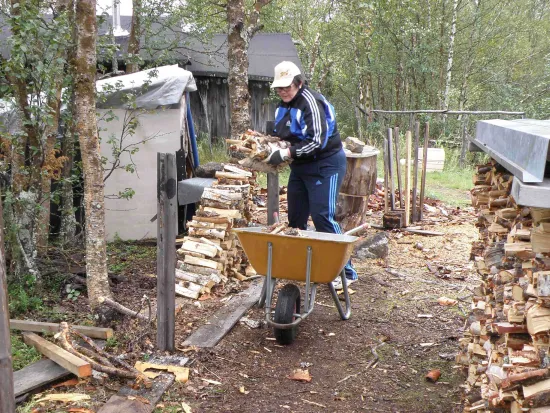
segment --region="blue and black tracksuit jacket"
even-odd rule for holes
[[[342,150],[342,145],[336,122],[335,112],[333,107],[323,95],[313,91],[304,85],[298,92],[291,102],[286,103],[280,102],[275,114],[275,134],[282,139],[291,142],[290,152],[294,164],[309,162],[326,158]]]
[[[337,201],[339,190],[346,171],[346,160],[336,122],[334,108],[322,95],[311,90],[304,85],[290,103],[281,102],[275,114],[275,135],[291,143],[290,153],[293,160],[290,166],[291,172],[288,183],[288,218],[290,227],[305,229],[310,215],[317,231],[338,234],[343,233],[336,219]],[[357,279],[357,274],[349,261],[345,267],[346,278]]]

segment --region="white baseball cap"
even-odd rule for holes
[[[290,86],[295,76],[302,74],[300,70],[293,62],[288,61],[284,61],[275,66],[274,72],[274,80],[272,84],[271,83],[271,88],[282,87],[286,87]]]

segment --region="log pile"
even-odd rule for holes
[[[245,280],[256,273],[249,264],[236,236],[230,229],[248,226],[255,206],[252,199],[257,190],[256,173],[230,165],[223,165],[225,171],[216,171],[215,176],[218,180],[209,188],[205,188],[200,203],[200,207],[192,220],[187,223],[188,235],[184,237],[182,245],[177,252],[179,260],[177,265],[176,276],[178,283],[176,287],[176,294],[190,298],[197,299],[201,294],[210,293],[212,287],[226,281],[228,277],[233,277],[239,280]]]
[[[248,130],[236,139],[226,139],[229,151],[232,157],[237,160],[240,166],[262,172],[270,173],[279,171],[287,166],[287,162],[282,163],[276,167],[269,165],[264,162],[268,157],[273,149],[283,149],[291,146],[287,141],[282,141],[277,137],[262,134],[255,131]]]
[[[461,350],[456,359],[468,374],[464,387],[466,402],[465,411],[488,412],[550,412],[550,249],[546,250],[546,243],[536,237],[549,231],[545,222],[550,216],[550,209],[538,210],[516,206],[510,195],[511,176],[493,161],[486,165],[478,166],[474,181],[476,186],[472,191],[472,201],[479,211],[480,236],[483,249],[482,255],[476,257],[476,265],[483,281],[474,291],[469,325],[460,343]]]

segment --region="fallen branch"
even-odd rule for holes
[[[70,332],[68,323],[62,322],[60,325],[60,331],[55,337],[62,347],[68,352],[79,358],[88,362],[94,370],[106,373],[110,375],[131,379],[138,379],[144,382],[148,382],[148,379],[141,373],[134,369],[131,371],[124,370],[114,367],[106,366],[99,363],[92,358],[84,355],[78,352],[69,341],[69,334]]]
[[[367,369],[371,368],[374,364],[378,362],[379,358],[379,356],[376,350],[386,344],[384,343],[386,342],[379,342],[376,346],[371,348],[371,351],[374,356],[374,359],[369,362],[365,369]]]
[[[123,361],[117,358],[106,352],[97,345],[92,339],[81,333],[69,327],[69,331],[71,334],[79,337],[91,347],[91,348],[98,354],[94,356],[98,356],[107,361],[106,365],[115,366],[112,364],[118,364],[118,365],[131,371],[135,369]]]
[[[100,304],[104,304],[123,314],[133,317],[138,318],[144,321],[148,321],[148,317],[144,315],[134,311],[111,299],[106,297],[99,297],[98,300]]]

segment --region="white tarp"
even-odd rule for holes
[[[102,80],[96,82],[98,95],[97,108],[106,109],[110,108],[115,109],[129,108],[130,106],[125,100],[125,96],[129,93],[136,96],[135,103],[137,108],[146,109],[154,109],[164,106],[179,104],[183,93],[197,90],[192,73],[175,65],[170,65],[147,70],[135,73]]]

